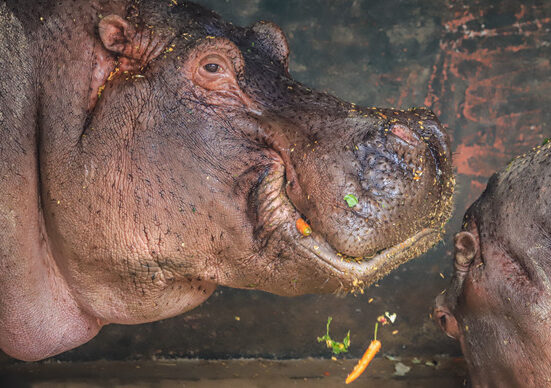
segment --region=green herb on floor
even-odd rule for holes
[[[329,330],[330,324],[332,320],[332,317],[328,317],[326,328],[326,334],[321,337],[317,337],[318,342],[326,342],[327,347],[332,349],[333,354],[338,355],[338,354],[348,352],[348,348],[350,345],[350,330],[347,334],[343,341],[341,342],[334,341],[329,334]]]

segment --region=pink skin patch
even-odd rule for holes
[[[415,146],[419,144],[419,140],[417,136],[412,130],[405,126],[401,124],[396,124],[391,127],[391,132],[398,137],[409,144],[413,146]]]

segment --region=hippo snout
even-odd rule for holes
[[[348,123],[352,128],[340,141],[340,149],[326,148],[326,154],[319,158],[309,158],[309,152],[304,162],[298,160],[293,168],[298,171],[299,180],[306,198],[297,200],[299,209],[311,222],[314,229],[324,236],[337,253],[347,257],[367,259],[406,240],[425,228],[440,229],[447,216],[447,207],[442,205],[450,199],[453,187],[448,141],[440,124],[431,112],[424,110],[400,111],[394,110],[359,111],[359,117]],[[308,181],[315,174],[323,187],[312,187]],[[357,198],[351,203],[344,198]]]
[[[399,110],[395,109],[362,108],[311,92],[308,97],[315,101],[315,105],[301,114],[297,123],[294,108],[262,115],[263,135],[279,156],[281,166],[268,173],[266,180],[273,183],[276,176],[280,177],[284,195],[288,200],[285,214],[289,217],[303,218],[311,225],[313,234],[305,238],[298,233],[285,239],[297,241],[312,256],[340,272],[340,284],[360,279],[367,285],[388,271],[424,251],[440,238],[442,228],[450,214],[454,184],[448,138],[444,129],[434,114],[426,109]],[[270,219],[269,225],[274,226],[274,217],[263,215],[262,219]],[[278,204],[279,226],[283,222],[281,208]],[[301,94],[301,107],[305,107],[307,99]],[[260,209],[271,208],[275,206],[258,205]],[[300,88],[294,86],[293,91],[301,92]],[[276,192],[270,189],[270,195],[275,196]],[[265,198],[264,194],[255,198]],[[292,218],[288,223],[294,225]]]

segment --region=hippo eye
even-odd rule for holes
[[[447,320],[445,315],[444,314],[438,319],[440,319],[440,323],[443,329],[444,328],[446,327]]]
[[[220,67],[218,64],[213,63],[209,63],[205,65],[204,64],[204,69],[209,72],[212,73],[217,73]]]

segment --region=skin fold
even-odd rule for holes
[[[551,257],[551,144],[548,143],[514,160],[503,170],[491,178],[484,193],[469,209],[465,215],[462,230],[455,237],[454,278],[446,293],[438,297],[433,315],[436,321],[448,335],[458,340],[468,365],[473,387],[542,387],[551,385],[551,313],[551,286],[550,279]]]
[[[450,214],[454,184],[448,136],[433,113],[422,108],[407,110],[364,108],[311,89],[292,79],[288,70],[289,49],[283,31],[271,22],[259,22],[247,28],[234,26],[207,9],[184,1],[8,1],[0,4],[0,186],[0,349],[22,360],[37,360],[68,350],[93,338],[104,324],[135,324],[167,318],[190,310],[208,298],[217,285],[264,290],[281,295],[340,292],[367,286],[436,243]],[[297,218],[305,219],[313,233],[305,238],[295,227]],[[351,193],[359,202],[351,207],[343,198]]]

